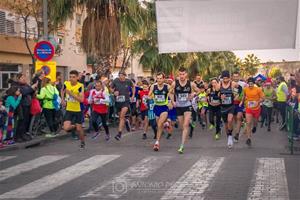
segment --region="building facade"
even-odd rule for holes
[[[27,77],[31,78],[34,67],[32,64],[33,62],[25,43],[25,24],[23,19],[12,11],[7,6],[0,2],[0,91],[9,88],[8,80],[19,73],[24,73]],[[86,55],[82,50],[80,46],[81,38],[81,30],[85,14],[84,10],[78,9],[74,14],[74,16],[68,20],[64,26],[53,33],[49,33],[49,40],[56,48],[56,53],[52,61],[57,61],[57,71],[61,72],[64,78],[66,78],[69,71],[73,69],[80,71],[86,70]],[[28,45],[32,53],[33,52],[35,44],[38,40],[38,28],[36,19],[30,16],[27,21]]]

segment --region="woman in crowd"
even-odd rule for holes
[[[55,123],[55,117],[56,112],[54,103],[55,97],[56,94],[56,99],[59,95],[59,93],[56,87],[51,84],[51,80],[50,79],[45,77],[42,82],[40,93],[35,96],[40,100],[42,100],[42,103],[43,113],[45,117],[49,128],[51,133],[46,135],[46,137],[53,137],[55,136],[57,132],[57,128],[58,128]]]

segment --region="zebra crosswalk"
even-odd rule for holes
[[[119,165],[120,159],[123,155],[93,155],[75,163],[69,166],[67,161],[65,166],[61,169],[25,184],[12,189],[0,190],[0,199],[37,199],[46,194],[51,195],[51,191],[58,188],[62,188],[72,181],[76,182],[78,177],[84,177],[80,180],[85,184],[89,184],[89,180],[84,179],[85,175],[97,169],[101,171],[114,165]],[[92,185],[84,192],[74,198],[83,200],[88,199],[123,199],[129,193],[135,193],[135,187],[128,187],[140,181],[144,181],[167,166],[172,165],[171,162],[174,158],[178,163],[178,157],[168,155],[166,156],[162,155],[160,156],[147,156],[123,169],[118,173],[109,175],[110,178],[104,181],[100,181],[96,184]],[[169,180],[176,180],[173,184],[163,190],[159,198],[163,200],[176,199],[206,199],[206,195],[213,185],[219,183],[214,181],[216,177],[225,173],[222,169],[223,165],[228,164],[225,157],[208,157],[200,156],[193,159],[193,164],[187,168],[185,172],[178,177],[172,177],[172,173],[167,174],[171,177],[165,177]],[[285,162],[283,158],[257,158],[253,165],[253,173],[252,180],[249,179],[249,185],[247,199],[251,200],[262,199],[280,199],[289,200],[289,194],[285,166]],[[33,172],[39,168],[46,167],[50,164],[54,164],[59,161],[66,161],[70,158],[70,155],[45,155],[1,170],[0,171],[0,184],[4,181],[8,182],[21,175],[26,179],[26,172]],[[16,156],[0,156],[0,162],[8,162],[18,157]]]

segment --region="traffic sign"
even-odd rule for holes
[[[37,59],[41,61],[48,61],[52,59],[54,55],[55,51],[53,46],[50,42],[46,41],[39,41],[35,46],[34,50],[34,54]]]
[[[37,72],[41,70],[45,73],[45,77],[49,78],[52,82],[56,81],[56,62],[52,61],[44,62],[38,61],[36,62],[35,71]]]

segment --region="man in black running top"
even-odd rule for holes
[[[233,146],[233,139],[232,135],[233,129],[233,118],[235,109],[234,104],[234,96],[233,89],[234,87],[231,81],[229,71],[223,71],[221,76],[222,80],[220,86],[221,109],[222,120],[224,121],[225,125],[225,131],[227,134],[228,139],[227,144],[228,148],[232,148]]]
[[[187,72],[185,68],[181,67],[179,70],[179,80],[176,80],[172,83],[170,91],[170,96],[173,106],[176,107],[176,111],[178,120],[181,128],[182,128],[182,141],[180,146],[178,150],[178,152],[182,154],[184,150],[184,146],[186,139],[188,135],[190,122],[192,113],[192,100],[195,94],[195,92],[199,93],[199,90],[194,82],[189,81],[187,77]]]

